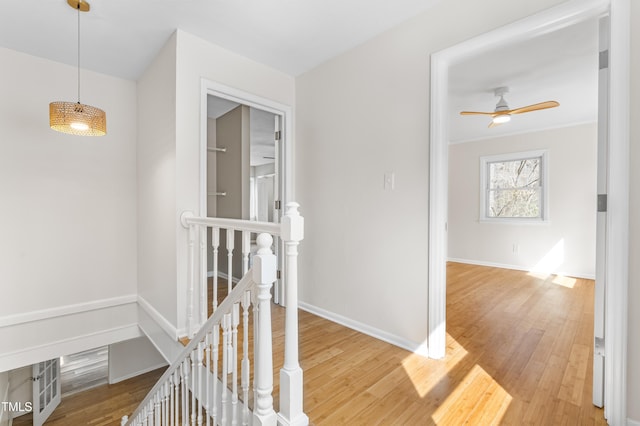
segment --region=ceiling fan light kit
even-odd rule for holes
[[[78,59],[77,64],[78,98],[77,102],[69,102],[65,101],[51,102],[49,106],[50,128],[56,131],[69,134],[84,136],[102,136],[106,134],[106,113],[99,108],[80,103],[80,12],[87,12],[91,9],[89,3],[84,0],[67,0],[68,5],[77,11],[78,15]]]
[[[460,115],[488,115],[492,117],[492,121],[490,122],[488,127],[492,128],[498,125],[506,123],[510,121],[513,114],[518,114],[551,108],[559,106],[558,101],[547,101],[518,108],[513,109],[509,109],[508,103],[504,100],[504,95],[509,92],[509,87],[499,87],[494,90],[495,96],[500,98],[493,112],[473,111],[461,111]]]

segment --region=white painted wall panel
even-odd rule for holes
[[[429,54],[557,4],[559,0],[501,2],[497,0],[478,2],[470,0],[454,0],[439,3],[425,13],[351,50],[296,78],[296,169],[300,171],[295,189],[305,217],[305,239],[300,247],[300,299],[308,304],[370,326],[419,345],[427,339],[427,285],[429,101]],[[395,191],[383,190],[383,176],[386,171],[395,171]]]
[[[141,333],[138,327],[137,306],[135,301],[127,304],[28,322],[0,328],[0,341],[4,343],[0,347],[0,371],[5,371],[33,364],[42,361],[106,345],[123,340],[139,337]]]
[[[138,91],[137,194],[138,248],[138,293],[147,301],[169,322],[175,325],[177,321],[176,304],[176,263],[175,248],[177,243],[175,230],[176,220],[175,119],[175,77],[176,43],[175,36],[172,36],[139,80]]]
[[[163,357],[152,344],[147,337],[143,336],[138,338],[120,342],[109,345],[109,383],[113,384],[167,365],[167,363]]]
[[[0,196],[2,203],[0,218],[0,316],[15,314],[127,295],[136,292],[136,167],[135,162],[136,124],[136,86],[134,82],[82,70],[82,101],[107,111],[108,134],[103,137],[81,137],[55,132],[48,127],[48,104],[54,100],[77,100],[76,68],[0,48],[0,91],[3,100],[0,104]]]
[[[452,145],[449,150],[449,231],[448,258],[475,263],[498,265],[519,269],[562,274],[573,276],[593,278],[595,274],[595,240],[597,149],[597,126],[595,123]],[[480,182],[480,156],[522,152],[541,149],[548,150],[549,223],[521,225],[510,223],[495,223],[479,222]]]

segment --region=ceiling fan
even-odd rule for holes
[[[548,101],[534,104],[514,109],[510,109],[504,98],[504,94],[509,93],[508,87],[498,87],[494,92],[496,97],[500,97],[494,112],[463,111],[459,113],[462,115],[488,115],[492,116],[492,120],[487,127],[491,128],[510,121],[511,115],[558,107],[559,103],[555,101]]]

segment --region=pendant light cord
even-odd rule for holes
[[[80,0],[78,0],[77,7],[77,44],[78,42],[77,51],[77,73],[78,89],[77,87],[78,95],[78,102],[80,105]]]

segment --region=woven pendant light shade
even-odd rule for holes
[[[98,108],[80,103],[66,102],[51,102],[49,106],[50,125],[51,129],[64,133],[83,136],[104,136],[106,133],[106,115],[104,111]]]
[[[106,133],[106,115],[104,111],[100,109],[80,102],[80,16],[81,12],[87,12],[91,9],[89,3],[84,0],[67,0],[68,5],[77,11],[77,20],[78,48],[77,52],[78,58],[77,65],[78,81],[78,102],[73,102],[59,101],[49,103],[50,128],[56,131],[74,135],[85,136],[104,136]]]

